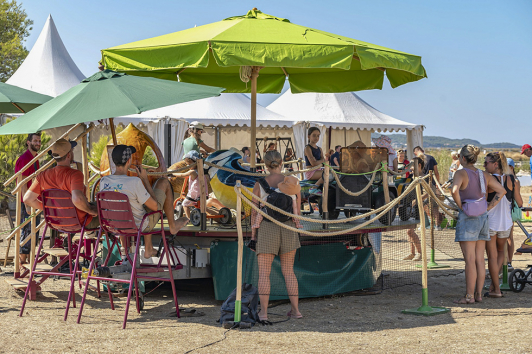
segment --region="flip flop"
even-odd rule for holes
[[[273,323],[267,319],[260,319],[257,323],[262,325],[264,326],[271,325],[269,326],[273,325]]]
[[[504,295],[502,291],[501,290],[501,294],[490,294],[489,290],[488,292],[484,293],[483,295],[484,297],[495,298],[500,298],[504,297]]]
[[[288,317],[295,319],[299,319],[303,318],[303,315],[299,314],[301,315],[292,315],[291,313],[291,309],[287,314]]]

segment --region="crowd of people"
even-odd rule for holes
[[[452,197],[459,209],[454,242],[459,242],[465,261],[466,289],[465,296],[455,302],[462,304],[470,304],[481,301],[486,296],[497,298],[502,296],[498,280],[500,271],[504,261],[504,245],[509,242],[508,253],[510,267],[514,251],[512,209],[521,207],[523,202],[520,192],[520,184],[514,173],[515,163],[502,152],[491,152],[486,155],[484,161],[485,172],[475,167],[480,151],[478,147],[466,145],[459,151],[452,152],[452,164],[449,171]],[[117,191],[128,195],[136,225],[144,231],[152,230],[159,221],[160,214],[154,214],[141,225],[144,215],[151,211],[162,210],[168,215],[173,215],[174,196],[172,187],[167,178],[161,177],[151,184],[143,167],[132,163],[132,156],[136,151],[134,146],[117,145],[112,149],[111,158],[115,166],[114,172],[100,181],[100,191]],[[22,221],[31,213],[31,208],[42,209],[41,192],[47,189],[60,189],[70,192],[80,222],[90,228],[99,227],[98,212],[95,204],[87,201],[83,174],[74,163],[74,148],[77,143],[60,138],[48,152],[57,166],[39,173],[34,181],[22,187],[23,197],[21,201]],[[263,222],[262,218],[253,214],[252,241],[256,241],[256,247],[259,263],[259,289],[262,302],[267,304],[270,284],[269,276],[273,259],[276,255],[280,255],[281,265],[292,308],[288,315],[298,319],[302,317],[298,307],[298,285],[293,269],[294,258],[297,250],[300,246],[297,234],[270,222]],[[256,183],[252,192],[262,201],[275,190],[290,196],[293,214],[299,214],[301,199],[299,181],[294,177],[286,177],[280,173],[286,161],[276,149],[275,142],[265,146],[263,160],[269,176]],[[320,137],[320,129],[312,127],[308,131],[308,141],[304,153],[307,168],[314,167],[327,163],[334,167],[341,165],[341,145],[325,154],[317,144]],[[205,153],[215,151],[202,141],[203,124],[195,122],[189,127],[188,136],[182,143],[187,164],[191,165]],[[417,146],[413,149],[421,176],[433,172],[435,179],[439,180],[438,164],[434,157],[425,153],[422,147]],[[41,143],[39,134],[29,134],[26,141],[27,151],[16,161],[16,172],[25,167],[38,153]],[[206,175],[204,181],[199,181],[196,167],[175,176],[190,178],[189,192],[184,204],[185,208],[198,199],[201,183],[209,184]],[[421,260],[421,245],[414,229],[408,229],[408,235],[411,245],[411,252],[404,260]],[[411,167],[405,150],[399,149],[390,166],[394,171],[400,172]],[[320,193],[319,189],[323,182],[323,170],[316,169],[305,173],[305,179],[314,182],[315,189],[311,193]],[[168,223],[170,233],[175,234],[188,222],[188,218],[175,219],[169,216]],[[488,292],[482,293],[485,277],[484,253],[487,253],[489,274],[492,281]],[[154,257],[156,253],[149,234],[145,239],[145,258]],[[427,215],[432,207],[439,216],[437,203],[428,203],[427,193],[423,193],[424,211]],[[40,168],[36,161],[23,172],[22,176],[28,176]],[[26,264],[30,247],[21,247],[19,259]],[[259,319],[267,325],[268,321],[267,307],[263,307]],[[250,161],[250,149],[246,147],[242,149],[244,163]],[[532,156],[532,147],[528,144],[523,146],[522,153],[528,157]],[[31,223],[22,229],[22,240],[30,235]],[[290,219],[283,222],[291,227],[301,227],[298,221]],[[214,198],[207,204],[219,208],[224,207]],[[127,176],[130,168],[136,169],[137,176]],[[289,151],[288,159],[293,159],[293,152]],[[410,172],[404,178],[409,178]],[[123,253],[130,251],[122,249]]]

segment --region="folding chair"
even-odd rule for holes
[[[73,303],[73,307],[76,307],[74,292],[74,286],[76,275],[81,273],[78,271],[79,265],[79,258],[82,242],[85,235],[85,231],[94,231],[98,229],[86,229],[87,215],[82,225],[80,224],[75,206],[72,202],[72,197],[70,193],[66,191],[57,189],[42,190],[41,197],[44,210],[45,226],[32,267],[22,306],[19,316],[22,316],[31,287],[38,286],[51,276],[70,277],[71,281],[64,319],[66,322],[71,299]],[[47,249],[43,249],[43,244],[48,227],[67,234],[68,245],[68,249],[66,250],[59,246],[62,242],[56,242],[53,248]],[[73,248],[72,237],[75,233],[80,233],[80,242],[77,248],[74,267],[72,267]],[[47,264],[39,264],[49,255],[61,257],[58,263],[53,267]],[[58,271],[67,260],[69,265],[69,273],[62,273]],[[33,285],[33,279],[36,274],[42,275],[42,278]],[[40,255],[42,249],[44,255]]]
[[[93,275],[95,259],[95,251],[90,265],[77,321],[79,323],[81,318],[89,283],[91,279],[108,282],[127,283],[129,286],[124,318],[122,328],[125,330],[133,286],[135,289],[136,307],[139,314],[140,312],[138,279],[145,279],[157,281],[170,281],[173,293],[173,297],[178,319],[180,316],[173,274],[173,270],[182,269],[183,267],[175,253],[173,255],[169,248],[165,235],[162,211],[156,211],[148,213],[142,218],[141,226],[150,215],[159,213],[161,217],[161,225],[160,229],[144,232],[136,226],[129,201],[128,197],[124,194],[112,191],[104,191],[97,194],[96,199],[99,214],[100,228],[96,245],[100,240],[102,232],[115,235],[115,239],[109,251],[111,250],[119,236],[125,236],[127,245],[123,245],[128,253],[130,237],[135,239],[135,250],[133,261],[127,253],[126,256],[132,267],[130,280],[108,277],[102,277]],[[161,254],[158,264],[140,265],[139,252],[140,242],[141,236],[161,233],[164,248]],[[166,267],[168,271],[168,278],[149,276],[145,273],[166,271]],[[164,256],[166,256],[167,266],[161,265]],[[114,311],[114,306],[112,297],[110,297],[111,307]]]

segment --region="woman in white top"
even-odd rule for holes
[[[506,194],[494,208],[488,211],[488,216],[490,239],[486,244],[486,250],[488,257],[488,266],[492,282],[489,292],[484,296],[495,297],[503,297],[499,287],[499,273],[504,260],[504,245],[508,240],[513,224],[511,217],[511,203],[514,195],[513,190],[515,186],[515,178],[510,173],[505,155],[501,152],[494,152],[486,155],[484,164],[486,171],[494,176],[498,183],[504,186]],[[487,201],[490,202],[497,197],[495,191],[488,187]]]

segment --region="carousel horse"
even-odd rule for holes
[[[158,166],[147,170],[150,172],[166,172],[167,170],[164,158],[159,148],[150,136],[140,130],[130,123],[123,131],[116,135],[117,140],[117,144],[122,144],[135,147],[136,151],[132,156],[132,164],[137,165],[141,165],[145,151],[148,146],[153,150],[158,162]],[[109,158],[107,149],[105,149],[101,155],[100,170],[103,171],[109,169]],[[99,181],[93,185],[91,194],[93,199],[98,190]],[[151,185],[162,176],[148,176]],[[138,176],[135,172],[128,171],[128,176]],[[110,175],[111,171],[102,174],[101,176]],[[111,139],[107,146],[112,146],[113,142]]]

